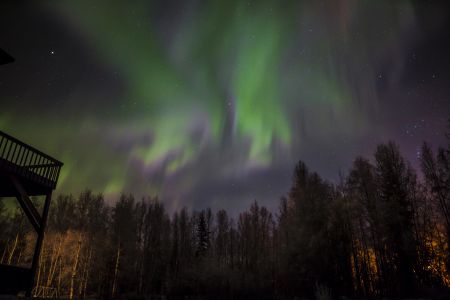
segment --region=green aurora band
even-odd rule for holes
[[[315,1],[197,1],[195,5],[180,4],[169,12],[154,3],[148,6],[148,1],[128,1],[125,9],[122,1],[65,1],[38,4],[45,13],[62,22],[67,30],[84,45],[84,50],[104,69],[119,76],[118,82],[109,92],[88,94],[80,85],[65,101],[70,104],[55,117],[49,114],[46,123],[28,116],[26,122],[12,122],[22,118],[13,108],[0,114],[0,127],[43,149],[65,162],[58,190],[76,192],[88,187],[111,196],[123,192],[156,193],[163,198],[170,198],[172,207],[178,207],[187,191],[198,185],[214,170],[215,176],[231,177],[256,169],[267,168],[296,161],[306,138],[319,140],[332,136],[333,140],[352,139],[367,134],[369,123],[368,111],[377,110],[377,95],[375,87],[377,72],[375,66],[387,51],[394,52],[404,47],[404,34],[415,22],[412,6],[409,1],[331,1],[324,6]],[[32,124],[40,121],[42,125],[31,134]],[[44,141],[38,137],[44,134],[50,137]],[[383,14],[383,23],[375,19]],[[206,160],[209,167],[199,165]]]

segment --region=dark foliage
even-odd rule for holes
[[[255,201],[248,210],[232,218],[223,209],[214,213],[209,209],[191,212],[184,208],[169,217],[164,207],[156,198],[145,198],[137,202],[132,195],[124,195],[111,207],[105,204],[102,196],[86,191],[77,198],[67,195],[58,196],[52,205],[46,237],[36,282],[35,295],[42,296],[51,292],[71,298],[93,296],[103,298],[142,297],[146,295],[218,295],[222,297],[288,297],[299,296],[311,298],[390,296],[412,296],[429,295],[433,290],[444,294],[450,284],[449,261],[450,149],[440,148],[435,156],[429,146],[424,143],[421,160],[424,182],[417,180],[415,172],[402,157],[394,142],[378,146],[373,163],[361,157],[355,159],[348,176],[338,186],[327,182],[300,162],[296,165],[291,188],[287,196],[281,198],[278,212],[274,215]],[[31,228],[24,223],[24,217],[19,210],[8,210],[0,203],[1,263],[23,265],[29,263],[32,241]]]

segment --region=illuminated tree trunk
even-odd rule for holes
[[[2,257],[0,261],[0,262],[2,265],[6,256],[6,254],[8,247],[9,241],[8,239],[5,245],[5,247],[3,252]]]
[[[46,286],[51,286],[54,276],[55,275],[57,266],[60,259],[60,254],[62,246],[62,236],[59,237],[59,242],[55,251],[54,255],[52,255],[52,257],[50,265],[49,274],[47,280]]]
[[[77,249],[74,263],[72,269],[70,285],[69,299],[73,299],[74,293],[74,284],[77,271],[78,267],[79,258],[81,247],[82,242],[81,239],[81,234],[80,234],[78,242],[78,246]]]
[[[40,259],[39,258],[39,263],[37,273],[35,284],[35,290],[33,294],[34,297],[37,297],[38,295],[38,288],[40,284],[39,284],[41,276],[43,260],[42,258]],[[45,249],[45,245],[43,242],[41,256],[42,257]]]
[[[8,260],[7,263],[9,265],[11,264],[13,256],[15,252],[15,248],[16,249],[19,237],[19,234],[17,233],[11,250],[9,254]]]
[[[117,250],[115,266],[113,282],[112,291],[112,297],[114,297],[116,290],[117,283],[118,277],[119,268],[120,258],[121,249],[120,248],[120,241]]]
[[[59,271],[57,287],[57,294],[60,295],[61,293],[61,288],[62,272],[62,259],[60,259],[59,262]]]
[[[90,266],[92,254],[92,248],[90,248],[87,260],[85,264],[84,273],[81,290],[81,292],[80,294],[82,298],[86,298],[87,282],[88,284]]]
[[[19,253],[16,264],[19,265],[20,265],[22,257],[23,250],[21,249],[20,248]]]

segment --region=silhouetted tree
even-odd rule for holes
[[[210,247],[210,233],[207,222],[206,218],[206,213],[205,211],[201,211],[198,218],[197,231],[197,243],[196,256],[201,257],[205,256],[208,251]]]
[[[397,147],[394,143],[390,143],[378,146],[375,154],[376,164],[376,178],[377,178],[381,209],[382,209],[381,222],[384,232],[385,246],[388,252],[387,262],[389,266],[388,277],[390,285],[388,289],[394,293],[401,295],[409,295],[414,294],[414,287],[416,287],[415,267],[417,262],[417,254],[416,243],[414,234],[413,219],[414,212],[412,203],[411,194],[408,188],[414,181],[413,171],[406,165]]]
[[[69,195],[59,195],[52,204],[33,295],[43,297],[48,290],[68,299],[93,297],[105,299],[157,295],[179,296],[198,295],[233,297],[333,297],[346,296],[360,298],[370,297],[427,295],[427,291],[434,290],[444,294],[450,285],[449,262],[450,148],[439,148],[436,155],[427,144],[423,145],[421,157],[422,180],[402,157],[394,142],[377,146],[374,163],[361,157],[355,159],[348,175],[338,184],[332,184],[309,170],[302,161],[295,166],[290,192],[280,199],[278,212],[274,217],[269,210],[255,201],[233,219],[224,209],[213,213],[209,208],[198,211],[190,211],[186,208],[173,212],[171,219],[160,201],[155,197],[145,197],[137,203],[133,195],[122,195],[114,205],[106,204],[102,195],[86,190],[76,197]],[[17,205],[8,208],[0,198],[0,245],[1,263],[24,266],[30,263],[34,242],[34,231]]]

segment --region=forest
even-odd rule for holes
[[[298,162],[294,169],[291,188],[279,201],[279,211],[269,211],[255,200],[249,208],[236,216],[231,216],[224,210],[213,211],[209,208],[194,212],[184,208],[170,215],[156,196],[137,199],[132,195],[122,195],[116,203],[107,205],[102,195],[86,190],[77,196],[62,194],[53,199],[33,294],[40,297],[50,296],[74,299],[92,298],[107,299],[120,298],[145,299],[151,296],[198,296],[222,298],[327,299],[345,296],[350,298],[431,296],[448,292],[450,285],[450,211],[450,139],[449,144],[434,151],[425,142],[420,152],[420,170],[416,171],[402,156],[398,146],[392,142],[379,145],[371,158],[356,157],[347,174],[336,184],[330,183],[311,170],[302,162]],[[2,264],[26,266],[30,263],[34,240],[33,230],[19,208],[10,209],[0,200],[0,257]]]

